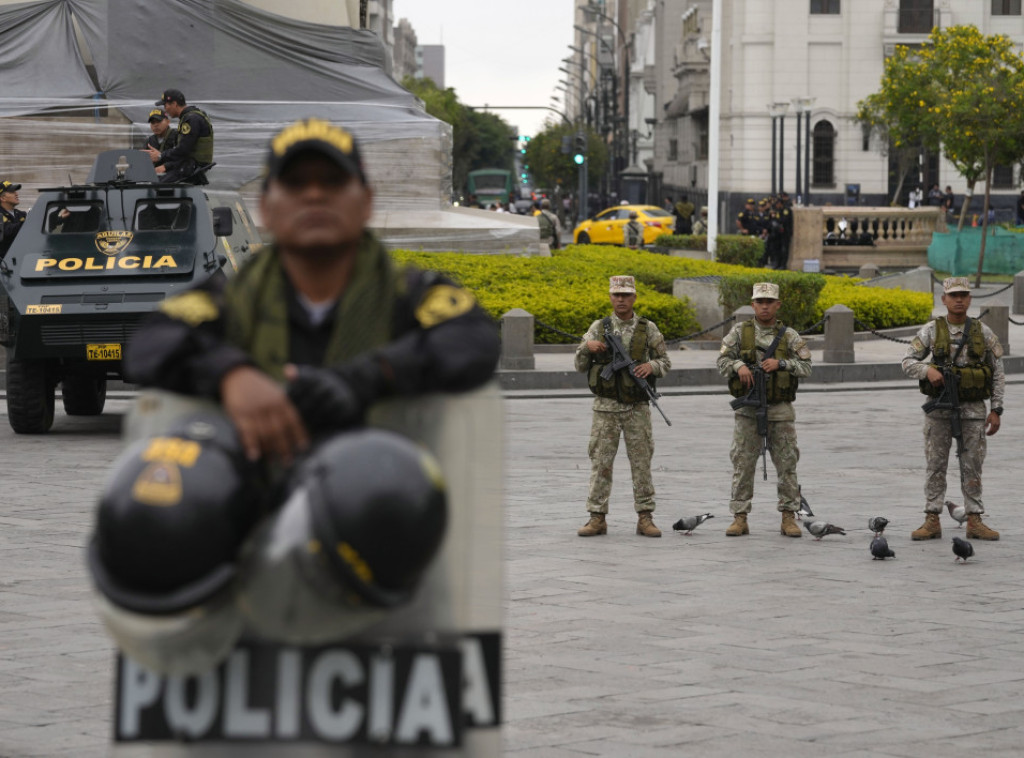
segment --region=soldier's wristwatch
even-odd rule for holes
[[[778,366],[779,370],[786,370],[788,365],[786,361],[784,359],[780,359],[778,362]]]
[[[1001,417],[1003,413],[1004,409],[1001,407],[992,407],[990,411]]]

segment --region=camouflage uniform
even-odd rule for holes
[[[651,473],[651,464],[654,448],[650,409],[647,402],[624,403],[612,398],[596,396],[594,400],[592,426],[588,450],[592,465],[589,493],[586,508],[591,513],[607,514],[612,482],[613,464],[618,448],[620,437],[624,437],[632,475],[635,511],[639,512],[655,510],[654,489]],[[671,366],[664,338],[654,323],[647,321],[647,344],[642,360],[651,364],[653,378],[664,377]],[[578,371],[587,372],[593,363],[593,356],[585,344],[590,340],[604,341],[603,318],[593,322],[575,352],[575,366]],[[611,330],[620,337],[624,345],[628,347],[640,318],[635,314],[628,322],[611,315]]]
[[[632,249],[638,248],[644,241],[644,227],[638,220],[632,219],[623,227],[624,235],[624,245]]]
[[[987,446],[985,424],[988,413],[984,400],[960,402],[963,450],[960,460],[962,477],[961,487],[966,513],[984,514],[981,474]],[[937,409],[924,415],[924,430],[926,465],[925,495],[926,499],[925,513],[940,513],[945,502],[947,469],[952,439],[950,420],[951,411]],[[925,380],[930,363],[924,359],[931,353],[935,340],[936,329],[934,320],[924,325],[912,340],[902,361],[902,369],[909,378]],[[1002,362],[1003,348],[996,336],[988,326],[981,324],[986,350],[983,361],[992,368],[992,394],[990,401],[992,408],[1002,408],[1005,391],[1005,377]],[[963,336],[964,324],[947,323],[950,336],[951,350],[955,353]],[[956,365],[963,366],[968,363],[968,352],[965,347],[957,358]]]
[[[800,504],[796,468],[799,457],[795,424],[795,411],[791,402],[778,402],[767,406],[769,452],[777,474],[778,511],[798,511]],[[734,467],[730,505],[731,513],[750,513],[754,478],[761,447],[761,439],[757,432],[754,407],[742,407],[735,411],[735,426],[730,456]],[[782,355],[777,349],[774,357],[787,361],[787,369],[794,377],[803,378],[811,374],[811,354],[805,340],[792,328],[786,327],[787,355]],[[723,340],[717,364],[718,370],[723,377],[730,378],[743,364],[740,354],[743,322],[733,327]],[[755,345],[760,353],[766,350],[776,337],[776,326],[764,327],[754,320]]]

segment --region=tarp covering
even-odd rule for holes
[[[215,167],[209,177],[217,185],[238,187],[257,178],[269,137],[284,124],[312,114],[347,126],[363,141],[370,175],[376,184],[387,183],[397,173],[416,182],[416,195],[428,195],[433,206],[447,199],[444,175],[451,172],[443,155],[450,133],[448,127],[426,114],[418,100],[389,77],[384,46],[372,31],[313,24],[266,12],[235,0],[45,0],[0,6],[0,117],[34,117],[30,124],[5,123],[0,130],[0,161],[5,179],[28,154],[37,165],[59,165],[80,180],[91,164],[93,151],[77,158],[71,151],[79,139],[94,140],[118,121],[110,117],[119,113],[135,125],[111,147],[137,147],[149,132],[146,116],[165,88],[181,89],[188,101],[208,113],[215,127]],[[45,155],[46,134],[39,134],[39,124],[53,118],[52,155]],[[44,150],[43,154],[27,153],[17,133],[28,131],[23,137]],[[387,149],[374,149],[373,142],[395,143]],[[14,180],[31,183],[32,179],[20,173]]]
[[[935,270],[948,271],[955,276],[971,275],[977,272],[982,231],[981,227],[946,233],[934,232],[928,251],[928,265]],[[988,230],[983,268],[983,273],[996,274],[1015,274],[1024,269],[1024,233],[1008,231],[1000,227],[993,227]]]

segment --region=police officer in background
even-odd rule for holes
[[[983,523],[982,468],[986,453],[986,436],[994,435],[1000,427],[1005,389],[1005,377],[1002,363],[1003,347],[992,330],[978,320],[966,317],[972,300],[968,277],[951,277],[944,280],[942,302],[948,313],[925,324],[912,340],[902,361],[902,369],[909,378],[918,379],[922,393],[936,398],[942,394],[944,383],[943,368],[951,368],[960,378],[958,398],[960,409],[963,449],[959,459],[962,491],[967,519],[966,537],[987,540],[998,540],[1000,535]],[[950,410],[935,409],[925,414],[924,429],[926,464],[925,497],[925,523],[911,534],[913,540],[941,538],[940,514],[945,501],[947,469],[952,437]],[[990,408],[986,411],[985,399],[990,400]]]
[[[16,207],[20,201],[18,193],[22,185],[5,180],[0,185],[0,220],[3,224],[0,228],[0,259],[6,255],[26,218],[27,214]]]
[[[150,111],[148,118],[149,125],[152,133],[147,139],[145,145],[146,150],[153,149],[161,153],[173,147],[177,140],[177,130],[170,126],[170,121],[166,113],[161,109],[155,109]],[[163,174],[167,171],[161,159],[155,165],[157,174]]]
[[[735,397],[744,397],[754,384],[754,366],[766,373],[768,450],[777,473],[778,509],[782,515],[780,533],[797,539],[802,536],[794,515],[800,506],[800,495],[796,469],[799,458],[793,405],[799,380],[811,374],[811,353],[803,337],[776,319],[781,303],[778,283],[762,282],[754,285],[751,298],[756,318],[735,325],[723,339],[717,364],[720,374],[728,380],[730,393]],[[749,535],[747,518],[751,508],[754,474],[762,443],[757,427],[755,407],[743,406],[735,410],[735,426],[730,456],[734,467],[730,505],[735,520],[726,530],[726,536]],[[772,356],[764,356],[773,347]]]
[[[493,375],[499,355],[498,332],[492,320],[470,293],[438,273],[396,267],[382,244],[366,228],[372,212],[373,193],[366,180],[357,143],[348,131],[316,118],[291,124],[272,139],[260,205],[264,224],[275,240],[229,280],[214,276],[198,288],[170,298],[138,330],[126,350],[125,371],[136,383],[218,400],[236,428],[249,459],[271,458],[289,463],[317,437],[360,424],[368,407],[383,398],[437,391],[464,391],[481,385]]]
[[[166,171],[160,181],[169,182],[186,182],[194,184],[208,184],[204,171],[197,173],[201,166],[207,166],[213,162],[214,148],[214,132],[212,124],[206,113],[194,106],[187,105],[185,97],[179,89],[167,89],[155,104],[162,107],[169,117],[178,119],[177,139],[174,145],[162,150],[147,148],[154,165],[165,165]]]
[[[756,203],[753,198],[748,198],[745,202],[744,209],[738,213],[736,223],[738,233],[742,235],[755,236],[760,236],[761,232],[759,217],[757,212]]]

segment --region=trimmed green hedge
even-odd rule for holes
[[[749,303],[752,284],[761,281],[779,282],[783,305],[779,318],[800,330],[818,321],[825,309],[840,301],[855,311],[856,317],[876,329],[922,323],[930,317],[931,304],[926,294],[852,286],[853,280],[816,274],[758,269],[601,245],[572,245],[545,257],[392,251],[394,259],[443,272],[473,290],[483,307],[496,319],[513,308],[523,308],[541,322],[573,335],[582,335],[593,320],[609,315],[608,277],[627,273],[636,277],[638,285],[637,312],[653,320],[670,341],[700,330],[690,301],[672,297],[674,279],[721,275],[720,300],[730,311]],[[576,341],[538,325],[534,334],[537,343],[567,343]]]
[[[717,237],[716,257],[718,262],[751,268],[757,266],[764,254],[764,241],[759,238],[745,235],[723,235]],[[663,248],[707,251],[707,235],[662,235],[654,240],[654,246]]]

